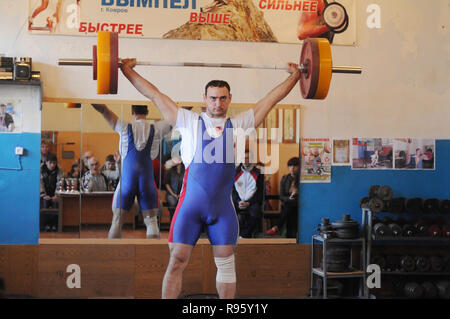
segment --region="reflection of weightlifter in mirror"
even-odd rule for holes
[[[119,133],[120,137],[119,148],[122,158],[121,163],[122,167],[120,180],[115,191],[112,204],[113,216],[111,227],[107,238],[121,238],[121,232],[123,224],[137,197],[137,201],[142,211],[143,219],[147,229],[146,238],[159,238],[159,229],[157,220],[158,210],[158,196],[154,178],[152,160],[158,156],[159,150],[159,145],[163,136],[170,132],[170,127],[166,121],[158,121],[155,125],[145,120],[148,113],[147,105],[133,105],[132,108],[133,123],[128,123],[118,118],[105,104],[91,104],[104,118],[112,129]]]

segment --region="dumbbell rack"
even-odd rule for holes
[[[352,239],[325,238],[321,235],[313,235],[312,238],[311,265],[311,292],[317,289],[314,285],[314,276],[318,276],[323,278],[323,297],[324,299],[328,298],[327,292],[328,286],[328,279],[347,278],[360,278],[360,283],[359,298],[367,298],[367,290],[363,287],[366,287],[366,259],[362,256],[366,256],[366,239],[363,237]],[[351,245],[353,244],[357,244],[361,245],[361,250],[360,257],[361,263],[360,267],[363,268],[347,272],[331,272],[327,271],[326,257],[329,245]],[[322,242],[322,268],[315,266],[315,242]],[[353,263],[353,254],[351,249],[350,252],[350,263]]]
[[[420,237],[403,237],[391,236],[385,237],[377,236],[373,232],[373,220],[374,214],[369,208],[362,208],[362,230],[366,237],[367,246],[366,253],[366,265],[371,264],[372,245],[375,243],[380,243],[400,245],[400,244],[425,245],[429,246],[433,245],[442,245],[450,248],[450,238]],[[381,275],[392,275],[415,276],[413,275],[422,276],[444,276],[450,278],[450,272],[422,272],[414,271],[416,272],[404,271],[385,271],[381,270]],[[370,295],[366,284],[366,292],[369,297],[375,297]]]

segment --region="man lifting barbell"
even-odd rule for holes
[[[211,242],[217,270],[216,285],[220,298],[234,298],[236,286],[234,252],[238,236],[238,223],[231,199],[235,168],[233,143],[226,143],[227,139],[234,139],[238,128],[245,130],[259,126],[273,106],[286,97],[300,78],[300,71],[297,64],[289,63],[287,69],[290,74],[287,79],[271,91],[250,110],[230,118],[226,116],[232,97],[228,83],[220,80],[211,81],[206,86],[203,98],[206,105],[206,111],[200,115],[182,108],[178,108],[177,104],[134,70],[136,59],[122,59],[121,70],[138,91],[155,103],[167,121],[180,131],[182,137],[181,156],[186,168],[180,200],[171,223],[169,237],[170,259],[163,282],[162,298],[177,298],[181,290],[183,272],[189,261],[193,249],[204,226]],[[208,163],[204,153],[207,148],[217,143],[219,139],[224,148],[220,158]]]

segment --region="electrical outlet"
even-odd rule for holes
[[[15,150],[15,154],[21,156],[24,154],[24,148],[22,147],[16,147]]]

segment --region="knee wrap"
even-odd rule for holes
[[[227,257],[216,257],[214,258],[217,268],[216,282],[227,283],[235,283],[236,281],[235,262],[235,258],[233,253],[232,255],[231,255]]]

